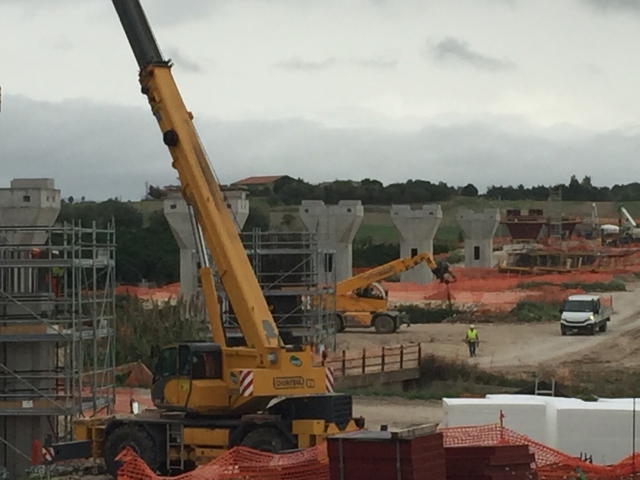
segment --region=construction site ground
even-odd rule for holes
[[[423,342],[423,355],[432,354],[454,360],[465,362],[491,372],[511,377],[530,378],[534,372],[552,374],[558,382],[567,384],[578,381],[586,381],[587,389],[593,387],[593,393],[600,396],[607,396],[607,386],[618,378],[623,382],[625,377],[616,376],[612,372],[616,371],[623,375],[632,375],[640,371],[640,303],[638,299],[640,283],[628,283],[626,291],[607,294],[613,296],[614,312],[607,331],[594,336],[582,335],[561,336],[559,322],[529,323],[525,324],[505,323],[494,324],[486,323],[477,325],[481,342],[477,357],[469,358],[467,347],[463,340],[468,324],[454,323],[412,325],[390,335],[380,335],[372,331],[348,331],[338,335],[338,349],[372,349],[404,343]],[[367,423],[375,428],[382,423],[398,426],[407,426],[423,422],[439,422],[442,417],[440,402],[375,396],[366,398],[359,397],[356,402],[356,413],[367,417]],[[602,382],[602,390],[598,382]]]
[[[466,345],[463,341],[468,324],[455,323],[423,324],[404,327],[394,334],[381,335],[372,330],[357,330],[347,331],[338,335],[338,349],[359,350],[366,348],[421,342],[423,346],[423,355],[431,353],[453,359],[463,359],[480,367],[503,371],[530,371],[544,365],[559,367],[566,364],[582,363],[601,366],[611,363],[627,367],[640,367],[640,344],[636,341],[640,334],[640,303],[638,299],[640,283],[628,283],[626,292],[616,292],[604,294],[613,298],[614,312],[606,332],[594,336],[576,335],[561,336],[559,322],[480,324],[476,325],[481,340],[477,357],[469,359]]]

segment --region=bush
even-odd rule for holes
[[[515,321],[528,323],[531,322],[556,321],[560,318],[558,316],[558,311],[561,305],[560,303],[550,303],[536,302],[525,300],[521,300],[509,313],[509,315],[515,317]]]
[[[396,308],[396,310],[407,314],[411,324],[424,324],[441,323],[446,319],[452,316],[460,313],[460,311],[456,309],[444,308],[428,308],[416,305],[401,305]]]
[[[185,309],[185,302],[179,301],[175,305],[144,301],[138,298],[130,296],[117,296],[116,301],[116,316],[118,320],[116,343],[116,365],[125,364],[131,362],[142,361],[149,369],[153,370],[155,363],[156,348],[183,342],[204,339],[209,339],[204,322],[193,317],[188,318],[184,315]]]
[[[622,291],[626,291],[626,285],[622,282],[618,280],[613,280],[609,282],[595,282],[591,283],[569,282],[565,282],[561,284],[561,287],[565,289],[581,289],[587,292],[605,292]]]
[[[539,287],[554,286],[567,290],[574,289],[580,289],[587,292],[601,292],[626,291],[626,287],[625,283],[619,280],[613,280],[609,282],[564,282],[559,285],[548,281],[536,281],[522,282],[517,284],[516,288],[521,289],[534,289]]]

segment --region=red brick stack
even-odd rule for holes
[[[435,432],[435,428],[406,430],[401,432],[377,431],[364,431],[328,437],[328,450],[330,465],[330,480],[446,480],[445,459],[442,434]]]
[[[532,469],[532,465],[535,460],[534,454],[530,453],[528,445],[503,445],[499,446],[485,446],[445,447],[447,480],[537,480],[537,473]]]

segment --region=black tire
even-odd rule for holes
[[[396,328],[396,323],[393,318],[387,315],[381,315],[376,317],[374,321],[373,325],[377,333],[384,334],[393,333]]]
[[[567,331],[563,328],[561,328],[561,334],[562,336],[566,336],[567,335]]]
[[[339,333],[344,332],[345,328],[344,322],[343,318],[339,315],[336,315],[335,317],[335,321],[336,331]]]
[[[106,467],[109,473],[117,478],[117,471],[120,465],[115,459],[125,447],[130,447],[149,467],[152,471],[157,472],[160,470],[160,459],[156,443],[153,438],[145,428],[139,425],[129,424],[124,424],[114,429],[108,436],[105,443],[103,454]]]
[[[588,330],[588,334],[593,336],[594,335],[596,334],[596,326],[592,324],[592,325],[589,326]]]
[[[598,331],[603,333],[607,331],[608,322],[607,321],[603,321],[600,325],[598,329]]]
[[[279,430],[275,427],[261,427],[253,430],[247,434],[239,445],[265,452],[275,453],[296,448],[296,445]]]

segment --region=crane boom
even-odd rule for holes
[[[140,69],[139,80],[163,135],[163,140],[173,159],[172,165],[178,172],[184,198],[193,209],[231,305],[236,315],[248,348],[257,349],[260,366],[266,366],[265,359],[269,353],[277,353],[282,344],[277,328],[246,253],[230,212],[199,137],[192,121],[193,117],[186,107],[171,72],[171,62],[163,58],[139,0],[112,0]],[[217,307],[217,302],[208,302],[207,308],[215,341],[225,346],[224,338],[219,338],[222,330],[219,324],[219,314],[210,310]],[[200,275],[203,280],[205,299],[217,299],[209,267],[201,267]]]
[[[449,267],[446,263],[436,263],[430,253],[426,252],[422,252],[412,257],[407,257],[398,259],[366,271],[341,282],[336,285],[336,295],[343,295],[357,289],[385,279],[396,274],[404,272],[411,269],[424,262],[430,269],[441,283],[449,283],[449,277],[455,280],[455,276],[450,272]]]
[[[630,227],[634,228],[638,227],[635,221],[626,208],[622,206],[621,208],[620,206],[620,211],[625,218],[627,222]]]

